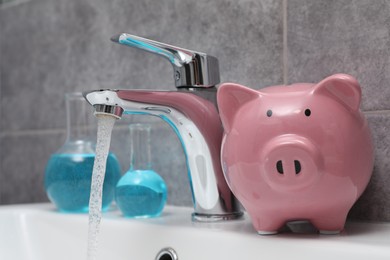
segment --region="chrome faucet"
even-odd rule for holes
[[[112,37],[112,41],[160,55],[168,59],[173,66],[176,91],[132,90],[101,90],[85,93],[85,98],[95,109],[95,114],[107,114],[119,118],[126,114],[145,114],[159,117],[168,123],[177,135],[184,149],[189,178],[194,206],[193,221],[215,221],[236,219],[242,216],[239,204],[229,188],[223,174],[220,159],[220,151],[223,133],[222,125],[220,120],[216,103],[216,85],[220,82],[218,60],[214,57],[203,53],[191,51],[162,43],[124,33],[117,36]]]

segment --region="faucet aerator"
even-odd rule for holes
[[[103,115],[115,117],[117,119],[121,119],[124,109],[118,106],[101,104],[97,104],[95,105],[94,106],[95,110],[94,115],[97,116]]]

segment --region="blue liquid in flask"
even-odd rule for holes
[[[135,170],[133,171],[129,170],[120,180],[117,185],[115,194],[115,198],[117,205],[120,209],[125,217],[134,218],[139,218],[156,217],[160,215],[166,203],[167,197],[167,189],[164,181],[154,170]]]
[[[91,187],[91,181],[95,154],[64,154],[60,153],[52,155],[47,165],[44,182],[46,191],[50,200],[55,204],[60,211],[65,212],[80,212],[78,213],[88,212]],[[109,153],[107,160],[106,172],[103,187],[102,210],[107,210],[114,198],[115,194],[115,187],[121,176],[119,162],[114,154]]]

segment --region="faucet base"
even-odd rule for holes
[[[242,213],[244,212],[234,212],[236,213],[222,214],[206,214],[192,213],[192,221],[197,222],[216,222],[232,220],[237,220],[242,218],[244,214]]]

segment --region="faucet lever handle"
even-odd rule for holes
[[[124,33],[111,37],[111,40],[120,44],[140,49],[163,56],[169,60],[173,66],[174,72],[175,85],[177,88],[184,87],[211,87],[217,85],[220,81],[218,60],[216,57],[199,52],[189,50],[174,46],[159,42],[125,33]]]

